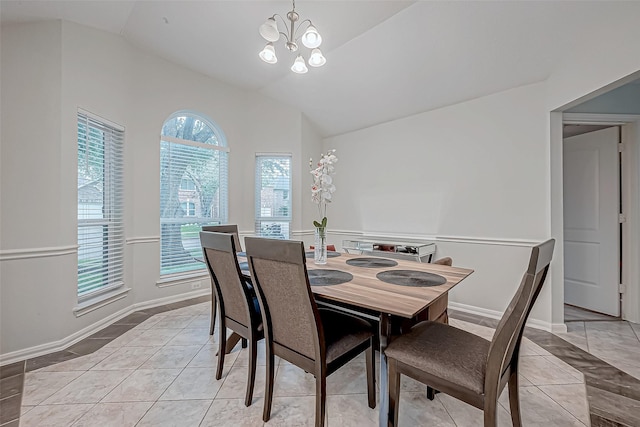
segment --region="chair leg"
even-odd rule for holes
[[[429,386],[427,386],[427,396],[428,400],[434,400],[436,392],[436,390]]]
[[[374,341],[371,337],[371,344],[369,348],[367,348],[365,356],[366,356],[366,367],[367,381],[368,403],[370,408],[373,409],[376,407],[375,379],[375,353],[372,346]]]
[[[485,398],[485,402],[483,411],[484,413],[484,427],[497,427],[497,409],[498,403],[497,401],[498,397],[494,395],[495,396],[490,396],[486,395]]]
[[[324,425],[326,409],[326,376],[323,372],[316,375],[316,402],[315,427],[323,427]]]
[[[250,406],[252,402],[253,393],[255,381],[256,368],[257,358],[257,342],[255,338],[252,333],[251,339],[249,341],[249,362],[248,377],[246,393],[245,402],[245,406]]]
[[[271,410],[273,393],[274,375],[274,357],[272,349],[269,343],[266,341],[266,367],[265,390],[265,397],[263,413],[263,421],[268,422],[270,418],[270,414]]]
[[[393,427],[398,425],[399,405],[400,397],[400,374],[397,368],[397,360],[391,358],[387,358],[389,395],[388,402],[389,402],[388,419],[387,426]]]
[[[226,324],[224,320],[225,319],[221,319],[219,327],[219,338],[218,359],[218,363],[216,375],[216,380],[220,380],[222,375],[224,362],[226,351]]]
[[[211,314],[210,331],[210,335],[214,334],[215,321],[217,308],[217,304],[215,294],[216,293],[212,291],[211,298],[212,307],[211,308]]]
[[[518,375],[517,371],[511,373],[508,384],[509,396],[509,400],[512,423],[514,427],[519,427],[522,425],[520,409],[519,400],[519,386]]]

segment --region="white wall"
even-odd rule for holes
[[[2,199],[1,234],[0,353],[5,360],[30,352],[51,349],[95,324],[126,312],[131,306],[191,292],[190,282],[160,288],[155,284],[159,277],[159,136],[163,122],[175,111],[185,109],[197,111],[211,118],[225,132],[230,149],[229,222],[237,222],[241,230],[254,230],[254,153],[258,151],[292,152],[294,165],[301,164],[302,118],[300,112],[257,94],[237,89],[138,50],[117,36],[68,22],[50,22],[2,26],[2,124]],[[125,286],[132,288],[126,297],[80,317],[75,317],[77,275],[76,186],[77,155],[76,114],[79,107],[125,127],[125,222],[127,243],[125,254]],[[299,189],[294,184],[294,219],[301,223]],[[202,290],[208,289],[209,279],[201,280]],[[300,181],[299,172],[294,172],[294,180]]]
[[[544,109],[544,84],[533,84],[324,140],[325,148],[336,148],[340,161],[337,167],[335,201],[331,207],[329,229],[343,234],[394,235],[404,238],[434,238],[438,239],[436,256],[452,256],[456,265],[475,269],[474,273],[451,293],[452,302],[483,309],[485,314],[495,314],[504,310],[520,281],[529,252],[528,243],[548,238],[548,222],[545,218],[548,207],[548,148],[546,144],[546,115]],[[549,292],[545,290],[532,316],[541,322],[550,323]]]
[[[593,29],[590,38],[566,53],[563,63],[559,64],[546,83],[546,111],[562,111],[633,80],[640,78],[640,45],[636,41],[640,39],[640,28],[637,24],[637,18],[640,14],[640,2],[628,2],[611,9],[609,16],[602,20],[601,27]],[[551,207],[549,211],[551,223],[551,235],[562,236],[563,231],[562,188],[562,146],[561,115],[551,114],[548,139],[550,148],[550,168]],[[552,266],[551,286],[553,294],[552,303],[553,321],[557,323],[563,320],[564,285],[563,281],[564,273],[562,262],[554,262]],[[626,313],[634,313],[627,319],[640,322],[640,293],[636,293],[628,303],[633,309],[627,307]],[[559,259],[563,257],[562,237],[556,240],[555,256]]]

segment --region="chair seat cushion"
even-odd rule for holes
[[[403,335],[392,341],[385,351],[386,356],[451,383],[461,386],[479,394],[484,393],[484,381],[490,342],[484,338],[445,324],[429,321],[425,321],[414,326],[409,333]]]
[[[330,363],[357,346],[368,340],[372,337],[372,325],[367,321],[351,315],[328,309],[319,309],[319,312],[323,326],[325,336],[326,350],[326,363]]]

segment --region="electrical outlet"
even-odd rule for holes
[[[199,282],[195,282],[191,284],[191,289],[197,289],[201,288],[201,283]]]

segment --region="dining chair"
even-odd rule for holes
[[[252,400],[255,378],[257,355],[257,342],[264,338],[264,333],[261,314],[256,296],[247,286],[238,264],[235,244],[235,240],[231,234],[202,231],[200,237],[203,253],[209,272],[220,310],[218,362],[216,377],[217,381],[221,378],[227,349],[231,349],[238,341],[227,340],[227,327],[235,332],[234,338],[239,337],[248,342],[249,356],[249,368],[245,400],[245,405],[249,406]]]
[[[318,308],[311,290],[306,264],[304,242],[247,237],[245,241],[250,270],[260,303],[266,339],[267,371],[263,419],[266,423],[270,418],[274,381],[274,355],[278,356],[314,375],[316,380],[316,399],[315,426],[323,426],[325,421],[326,377],[334,372],[361,353],[366,351],[366,364],[368,403],[371,409],[376,406],[374,352],[372,347],[373,332],[371,324],[360,318],[331,309]]]
[[[398,419],[401,373],[484,411],[484,427],[497,426],[497,413],[498,399],[507,382],[512,422],[514,426],[521,426],[518,387],[518,357],[525,323],[545,281],[552,257],[555,240],[551,239],[532,248],[529,262],[518,289],[498,324],[491,341],[449,325],[433,321],[424,321],[413,327],[410,332],[392,341],[384,352],[388,360],[389,396],[388,426],[398,426]]]
[[[242,246],[239,237],[238,227],[237,224],[224,224],[222,225],[216,225],[202,226],[202,231],[216,232],[221,233],[226,233],[234,235],[234,241],[235,247],[237,252],[243,252]]]
[[[238,226],[235,224],[225,224],[223,225],[216,225],[202,226],[201,230],[209,232],[225,233],[233,235],[235,247],[237,252],[242,252],[242,248],[241,243],[239,237]],[[215,298],[212,298],[212,303],[210,327],[210,335],[214,334],[215,321],[217,313],[216,310],[216,303]],[[243,340],[243,347],[246,344]]]

